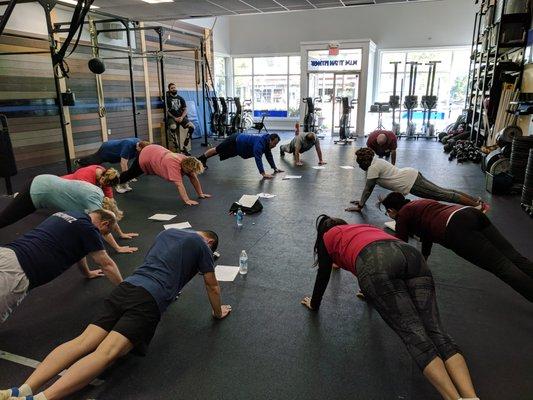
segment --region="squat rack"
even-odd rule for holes
[[[165,58],[181,59],[196,62],[195,74],[198,74],[198,65],[200,65],[200,83],[196,75],[196,88],[197,106],[199,101],[198,84],[202,84],[202,113],[204,136],[203,146],[208,146],[208,136],[206,110],[206,96],[209,90],[209,86],[206,76],[206,70],[209,74],[211,86],[213,82],[206,53],[206,44],[204,35],[186,30],[166,27],[161,25],[151,26],[140,26],[139,22],[103,12],[91,10],[84,13],[82,21],[71,21],[52,23],[51,12],[57,4],[57,0],[0,0],[0,6],[7,5],[4,15],[0,16],[0,36],[2,35],[8,20],[16,4],[37,2],[43,7],[48,33],[47,39],[41,39],[48,42],[49,51],[3,52],[0,55],[43,54],[50,54],[52,63],[58,111],[60,122],[67,172],[72,172],[71,156],[68,144],[68,134],[61,85],[61,79],[67,79],[68,75],[59,76],[57,72],[59,63],[64,59],[57,61],[59,42],[54,38],[55,34],[68,32],[69,36],[63,41],[61,47],[70,45],[73,34],[81,30],[84,24],[93,24],[94,30],[90,29],[91,43],[76,43],[76,46],[91,47],[96,55],[100,49],[125,53],[124,57],[102,57],[102,59],[128,59],[130,90],[135,137],[138,137],[137,112],[133,71],[133,59],[154,58],[158,61],[158,74],[160,78],[161,99],[163,104],[166,145],[168,148],[168,131],[165,72]],[[153,30],[158,36],[159,50],[142,52],[132,49],[131,32]],[[164,49],[165,40],[163,38],[167,32],[190,36],[199,40],[199,46],[179,44],[180,47],[189,47],[184,49]],[[109,45],[102,45],[98,43],[98,35],[107,32],[126,32],[127,48]],[[119,22],[124,27],[109,29],[98,29],[98,24]],[[88,10],[94,0],[78,0],[76,11],[84,5]],[[85,21],[85,17],[88,12],[109,18]],[[194,58],[180,56],[173,54],[187,51],[194,51]],[[8,35],[13,37],[28,38],[40,40],[40,38],[21,34],[9,33]],[[99,107],[99,113],[105,113],[105,107]]]

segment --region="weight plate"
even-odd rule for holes
[[[510,162],[508,158],[501,158],[492,163],[492,165],[490,169],[490,173],[493,175],[497,175],[501,173],[505,173],[509,171],[510,169]]]

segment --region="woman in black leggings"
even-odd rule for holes
[[[531,302],[533,302],[533,262],[521,255],[505,237],[497,229],[483,212],[474,208],[443,204],[433,200],[419,200],[411,201],[407,199],[400,193],[391,193],[380,202],[386,209],[389,216],[396,220],[396,230],[398,238],[407,242],[410,236],[419,236],[422,242],[422,254],[428,259],[433,242],[439,243],[473,264],[494,274]]]
[[[396,238],[371,225],[348,225],[344,220],[321,215],[317,220],[317,239],[315,245],[315,255],[318,272],[312,297],[305,297],[301,303],[311,310],[318,310],[329,281],[333,263],[357,276],[360,287],[385,321],[401,338],[414,360],[427,378],[445,400],[477,399],[466,363],[453,339],[443,331],[439,316],[432,276],[421,254],[414,248],[400,241]]]

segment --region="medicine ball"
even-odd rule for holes
[[[88,66],[91,72],[95,74],[102,74],[105,70],[105,65],[103,61],[99,58],[94,57],[96,58],[89,59]]]

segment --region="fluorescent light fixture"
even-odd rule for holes
[[[69,4],[72,5],[77,5],[78,2],[75,0],[58,0],[58,2],[63,3]],[[90,9],[96,9],[100,8],[100,7],[92,5],[91,4]]]
[[[151,4],[168,3],[175,1],[173,0],[141,0],[144,2]]]

